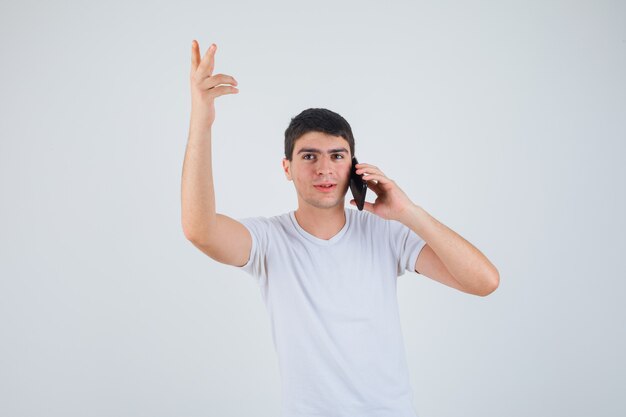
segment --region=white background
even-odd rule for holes
[[[180,184],[190,113],[189,69],[192,39],[199,40],[202,55],[213,41],[217,46],[215,73],[234,75],[241,93],[219,97],[212,141],[217,211],[235,218],[278,215],[297,208],[296,192],[281,170],[284,132],[291,118],[308,107],[324,107],[343,115],[353,127],[359,161],[374,164],[399,185],[413,201],[480,249],[499,268],[501,286],[486,298],[468,295],[411,272],[398,279],[398,295],[416,409],[421,417],[616,416],[625,414],[625,253],[626,4],[622,1],[251,2],[3,1],[0,16],[0,195],[0,414],[4,416],[277,416],[280,408],[279,373],[267,315],[257,286],[249,275],[208,258],[185,239],[181,224]]]

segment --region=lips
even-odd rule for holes
[[[317,190],[324,192],[328,192],[333,190],[336,188],[336,184],[330,183],[324,183],[322,184],[314,185]]]

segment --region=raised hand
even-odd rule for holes
[[[215,119],[215,111],[214,102],[215,98],[225,94],[234,94],[239,92],[239,88],[234,87],[238,84],[234,77],[224,74],[217,74],[213,75],[214,65],[214,59],[217,45],[213,43],[208,49],[202,58],[200,58],[199,45],[194,39],[192,45],[191,68],[190,78],[192,106],[192,112],[196,113],[201,116],[203,120],[212,125]]]

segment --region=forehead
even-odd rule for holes
[[[348,141],[340,136],[336,136],[320,132],[308,132],[297,139],[294,147],[296,151],[304,147],[315,147],[323,150],[338,147],[347,147]]]

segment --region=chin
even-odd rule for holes
[[[348,187],[345,187],[344,192],[334,200],[327,198],[315,198],[319,196],[309,196],[309,198],[304,198],[301,194],[300,197],[309,205],[321,209],[328,209],[333,208],[338,206],[345,207],[345,197]]]
[[[335,200],[328,200],[330,199],[322,200],[324,199],[318,200],[311,200],[307,201],[309,204],[318,208],[326,209],[335,207],[340,206],[344,207],[345,205],[345,200],[344,196],[341,197]]]

